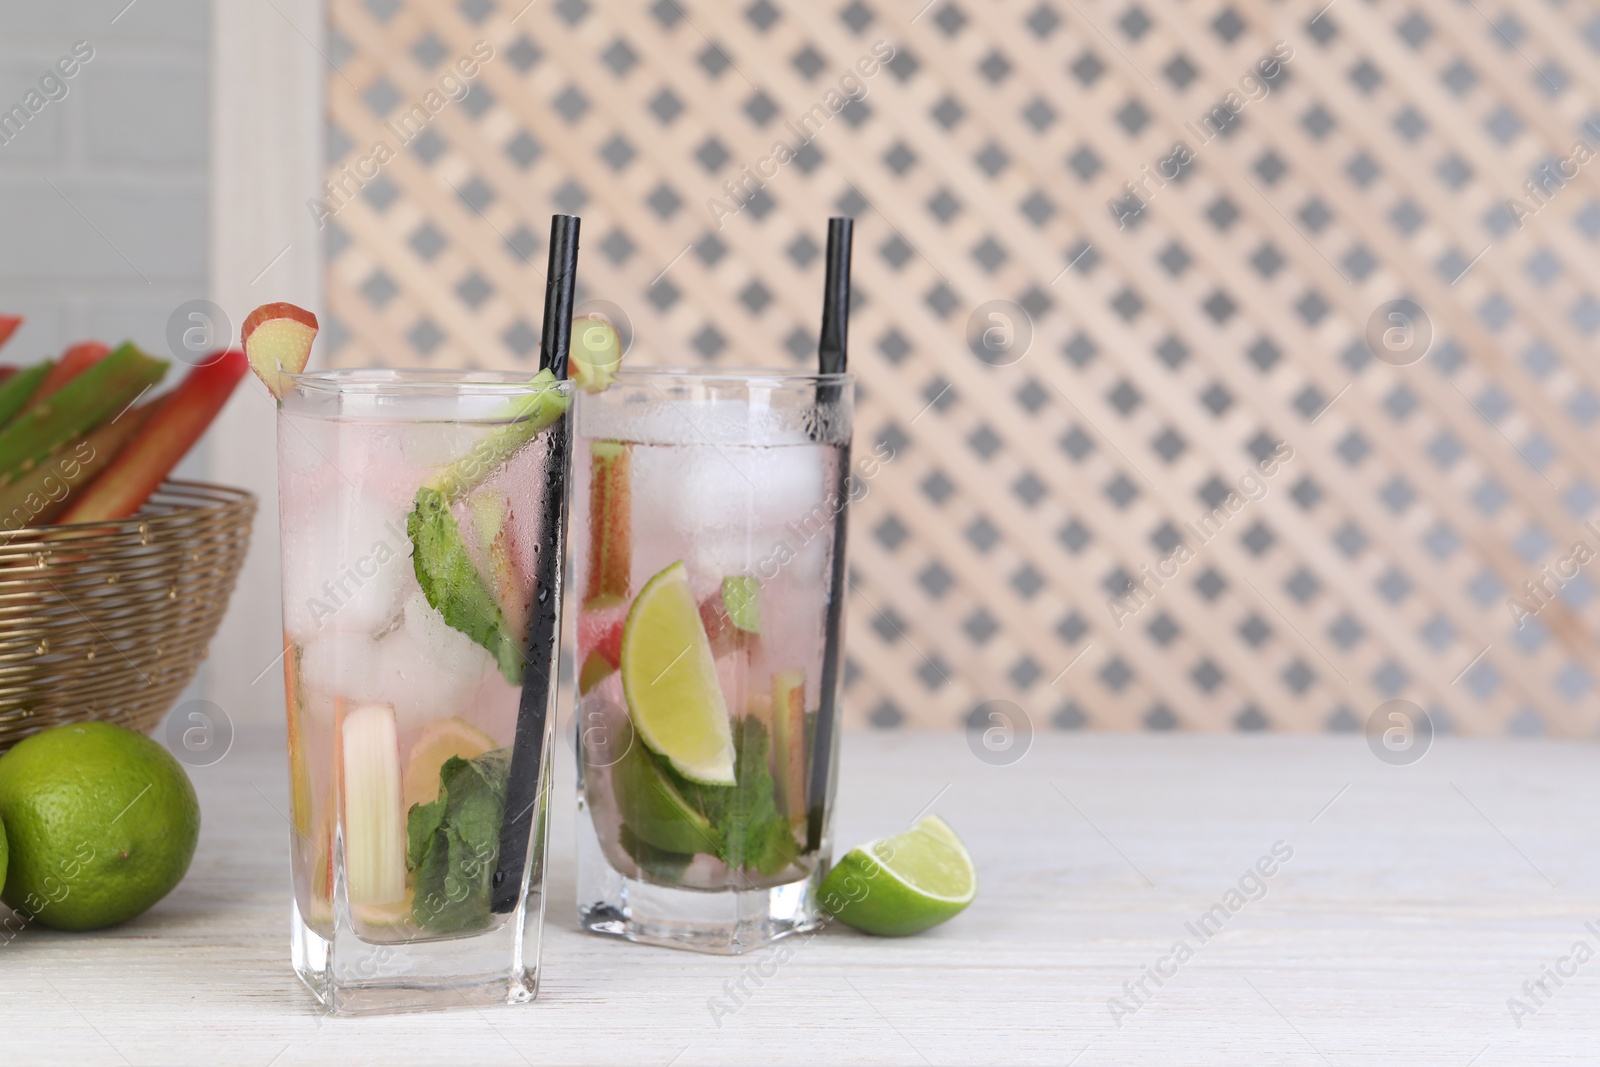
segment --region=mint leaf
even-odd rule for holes
[[[763,874],[773,874],[794,860],[800,852],[787,819],[778,812],[775,796],[776,786],[768,766],[769,737],[766,727],[752,715],[734,726],[736,784],[732,786],[712,786],[693,782],[677,774],[666,760],[657,761],[686,800],[700,810],[715,827],[722,845],[715,854],[729,866],[754,868]]]
[[[418,489],[407,524],[417,579],[428,601],[452,627],[466,634],[494,656],[502,674],[512,686],[521,686],[526,657],[523,640],[507,620],[497,598],[476,568],[450,506],[499,470],[517,451],[565,416],[571,403],[571,389],[545,368],[528,381],[530,388],[504,402],[494,420],[505,423],[478,441],[460,460],[442,469]]]
[[[408,870],[414,870],[422,865],[430,845],[443,820],[445,805],[442,799],[430,803],[414,804],[408,813],[407,828],[407,854],[406,861]]]
[[[445,493],[423,485],[416,493],[413,511],[407,516],[407,532],[413,546],[413,563],[418,582],[430,606],[439,612],[450,626],[470,637],[493,655],[504,678],[513,686],[521,686],[525,657],[521,642],[514,634],[496,598],[476,568]]]
[[[745,841],[746,865],[756,868],[763,875],[773,874],[793,862],[799,854],[800,850],[788,820],[777,814],[775,807],[773,816],[750,825]]]
[[[408,816],[407,866],[414,872],[413,916],[422,927],[438,933],[457,933],[489,926],[490,884],[497,857],[510,759],[509,749],[497,749],[470,761],[453,756],[441,766],[439,799],[433,803],[413,805]]]
[[[735,846],[739,851],[737,859],[726,859],[731,864],[754,868],[764,875],[774,873],[793,860],[797,850],[788,820],[779,813],[776,803],[776,786],[768,766],[769,740],[768,732],[760,720],[750,716],[745,719],[736,741],[736,761],[735,810],[728,823],[730,831],[739,834]]]
[[[445,822],[468,842],[492,848],[498,844],[510,759],[509,749],[494,749],[470,761],[454,757],[441,768],[441,799],[446,802]]]

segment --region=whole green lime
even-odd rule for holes
[[[180,763],[163,747],[146,736],[112,723],[90,722],[57,727],[29,737],[0,757],[0,818],[11,854],[0,897],[11,908],[48,926],[65,930],[89,930],[117,924],[144,912],[177,886],[188,869],[198,838],[200,816],[196,794]]]

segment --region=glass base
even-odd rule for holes
[[[357,938],[346,917],[335,924],[331,941],[305,923],[297,904],[292,902],[291,931],[293,965],[298,976],[332,1015],[380,1014],[531,1002],[537,994],[542,895],[535,893],[496,928],[468,936],[426,941],[375,943]]]
[[[815,901],[822,875],[820,865],[809,877],[777,887],[746,890],[705,891],[663,887],[621,875],[608,868],[596,887],[579,886],[579,923],[587,931],[641,943],[721,955],[739,955],[756,951],[788,935],[819,929],[823,919]]]

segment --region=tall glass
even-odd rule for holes
[[[295,376],[279,405],[278,433],[293,890],[293,967],[322,1002],[338,1013],[362,1013],[531,1000],[536,993],[544,891],[546,809],[562,550],[563,482],[571,383],[499,373],[359,370]]]
[[[572,518],[577,616],[578,887],[580,923],[591,932],[727,955],[745,952],[818,924],[817,890],[830,858],[830,807],[836,763],[845,515],[848,502],[853,383],[849,375],[625,370],[608,391],[577,398],[573,460]]]

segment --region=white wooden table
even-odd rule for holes
[[[324,1017],[288,968],[284,765],[277,738],[244,736],[218,765],[193,771],[205,811],[200,849],[186,882],[150,913],[124,927],[87,936],[30,929],[0,949],[0,1064],[293,1064],[784,1063],[1369,1064],[1519,1065],[1600,1062],[1600,959],[1568,962],[1541,1005],[1522,988],[1583,943],[1600,952],[1600,752],[1587,743],[1437,741],[1421,763],[1399,768],[1378,762],[1359,737],[1044,735],[1018,764],[992,767],[976,759],[961,734],[847,735],[837,830],[846,843],[897,831],[930,802],[968,841],[982,879],[977,902],[953,922],[919,938],[888,941],[833,927],[806,944],[733,1015],[714,1022],[708,1003],[758,958],[727,959],[628,945],[578,934],[573,915],[570,748],[562,753],[543,990],[534,1006],[353,1020]],[[1280,841],[1293,855],[1206,941],[1188,929]],[[1517,1024],[1507,1003],[1514,996],[1534,1010]],[[1182,938],[1194,955],[1180,963],[1169,954]],[[1113,1019],[1111,997],[1137,1009]]]

